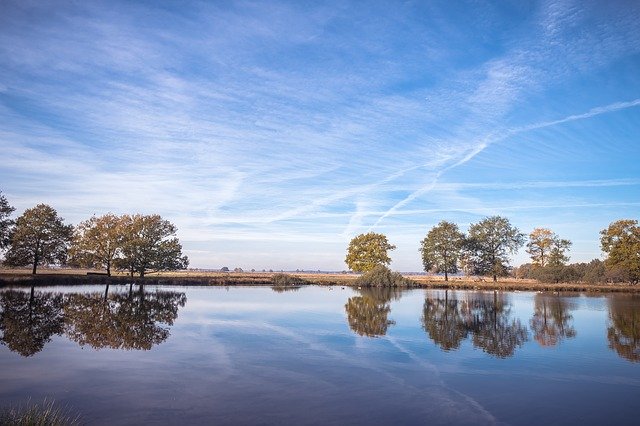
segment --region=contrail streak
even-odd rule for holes
[[[434,177],[430,183],[412,193],[402,200],[398,202],[377,219],[375,223],[369,227],[369,231],[376,227],[381,221],[421,195],[432,190],[435,186],[440,176],[449,170],[464,164],[472,159],[491,145],[506,139],[515,135],[530,131],[553,126],[573,121],[581,120],[593,117],[599,115],[624,109],[640,106],[640,98],[631,101],[623,102],[618,102],[605,106],[593,108],[584,113],[572,115],[557,120],[540,122],[517,128],[509,129],[497,137],[487,136],[483,142],[478,145],[457,162],[444,168],[436,173]]]

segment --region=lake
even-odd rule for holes
[[[47,398],[81,416],[81,422],[91,424],[399,424],[638,424],[636,406],[640,392],[640,296],[625,294],[590,295],[519,292],[364,289],[312,286],[295,289],[260,287],[127,287],[71,287],[0,289],[0,406],[4,407]]]

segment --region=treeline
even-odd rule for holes
[[[569,259],[568,252],[572,244],[570,240],[562,238],[548,228],[535,228],[528,236],[512,225],[506,217],[492,216],[470,224],[468,234],[461,232],[457,224],[443,220],[428,231],[419,248],[425,272],[442,273],[447,281],[449,275],[462,272],[468,275],[492,276],[495,282],[499,276],[534,279],[545,282],[585,282],[589,283],[622,282],[638,283],[640,276],[640,227],[637,220],[617,220],[600,232],[600,246],[607,258],[603,261],[595,259],[588,263],[568,264]],[[388,265],[392,262],[387,252],[397,248],[388,242],[387,236],[371,232],[354,237],[348,246],[345,262],[351,270],[358,272],[370,272],[379,265]],[[510,267],[510,259],[524,245],[532,261],[517,268]]]
[[[104,269],[109,276],[113,269],[143,276],[149,272],[186,269],[189,262],[187,256],[183,255],[181,244],[176,236],[177,228],[171,223],[158,215],[127,214],[118,216],[113,214],[92,217],[76,226],[65,224],[54,208],[43,203],[27,210],[15,220],[11,220],[11,215],[15,210],[0,192],[0,250],[5,250],[4,266],[18,267],[31,266],[34,275],[38,266],[61,265],[90,268]]]

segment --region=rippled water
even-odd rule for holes
[[[405,291],[305,287],[292,291],[266,288],[112,287],[107,290],[96,286],[1,290],[0,299],[0,407],[49,398],[81,415],[83,423],[97,424],[156,423],[219,424],[637,424],[636,405],[640,392],[640,297],[620,294],[598,295],[411,290]]]

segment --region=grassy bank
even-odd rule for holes
[[[115,274],[110,277],[103,275],[87,275],[88,270],[76,269],[50,270],[44,269],[36,275],[31,275],[29,270],[0,269],[0,286],[23,285],[47,286],[51,285],[122,284],[166,285],[221,286],[253,286],[258,285],[271,286],[275,284],[274,277],[278,273],[251,273],[187,271],[152,273],[143,278],[130,276],[123,274]],[[444,281],[443,277],[422,275],[405,275],[405,277],[415,282],[417,287],[425,288],[473,290],[536,291],[610,292],[640,292],[640,287],[621,283],[611,284],[563,283],[541,283],[534,280],[525,280],[504,278],[494,282],[487,278],[453,277],[448,281]],[[352,274],[303,273],[291,273],[298,285],[303,284],[350,286],[357,286],[356,280],[358,275]]]

